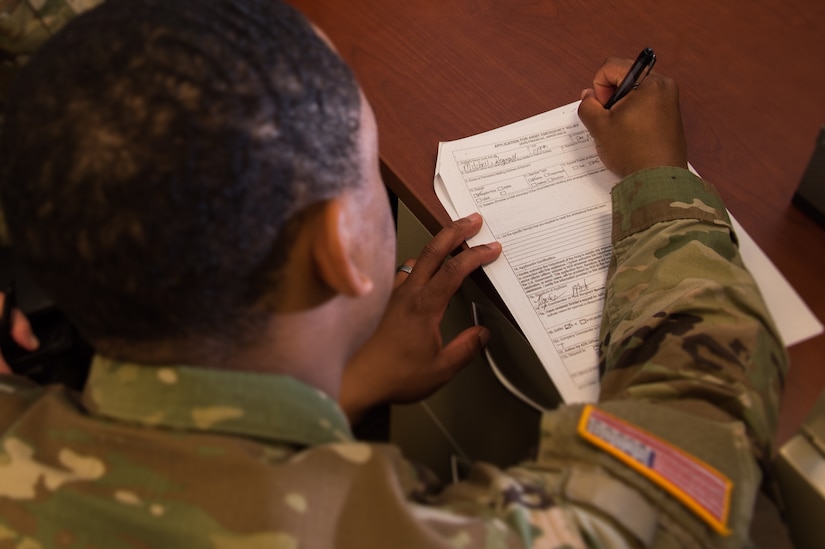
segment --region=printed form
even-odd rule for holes
[[[446,183],[447,194],[459,218],[479,211],[485,220],[483,231],[471,241],[471,245],[498,240],[503,246],[502,258],[484,269],[528,339],[566,402],[594,401],[598,394],[597,349],[605,282],[610,253],[611,209],[609,190],[618,178],[603,167],[587,131],[576,114],[577,103],[502,128],[439,146],[438,176]]]
[[[503,245],[502,257],[483,268],[535,351],[565,402],[591,402],[597,400],[599,387],[598,356],[599,331],[607,270],[610,258],[611,214],[610,188],[620,179],[601,164],[590,135],[577,115],[577,102],[491,131],[439,145],[435,182],[436,193],[453,220],[478,211],[485,219],[481,232],[467,243],[475,245],[497,240]],[[788,345],[822,331],[822,325],[734,219],[743,257],[763,291],[781,331],[787,320],[783,337]]]

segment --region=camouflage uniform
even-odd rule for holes
[[[320,392],[289,377],[178,366],[148,367],[97,358],[82,399],[58,387],[37,388],[7,375],[0,386],[0,547],[359,547],[742,547],[761,473],[755,459],[769,456],[786,362],[785,352],[754,282],[741,263],[725,208],[713,189],[685,170],[661,167],[631,176],[614,189],[614,247],[603,327],[603,401],[585,413],[637,429],[679,453],[688,467],[710,468],[731,481],[726,501],[729,513],[717,529],[666,485],[582,432],[584,407],[577,404],[544,414],[536,460],[506,470],[478,463],[466,480],[440,490],[425,471],[404,460],[397,447],[356,442],[338,405]]]

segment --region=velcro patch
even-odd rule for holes
[[[731,493],[733,485],[728,478],[711,466],[677,447],[625,421],[588,404],[583,411],[578,427],[578,433],[585,439],[618,459],[664,489],[689,508],[716,531],[725,536],[729,533],[727,526]]]

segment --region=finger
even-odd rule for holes
[[[598,69],[593,81],[593,87],[596,98],[603,106],[606,103],[612,94],[627,74],[633,63],[631,59],[626,59],[610,58]]]
[[[489,330],[482,326],[475,326],[465,330],[460,333],[448,344],[442,348],[436,360],[439,362],[439,367],[449,372],[450,377],[454,376],[458,371],[467,365],[478,355],[489,340],[490,336]]]
[[[394,282],[394,289],[397,288],[407,280],[410,274],[402,270],[397,270],[395,275]],[[408,267],[414,268],[416,261],[415,259],[407,259],[401,264]]]
[[[636,91],[637,95],[643,97],[659,98],[666,99],[676,106],[678,106],[679,98],[679,89],[677,83],[671,78],[654,71],[646,76]]]
[[[469,216],[455,221],[443,229],[428,243],[424,247],[416,263],[416,268],[409,278],[423,284],[427,282],[441,266],[451,251],[458,247],[467,239],[477,234],[482,225],[481,215],[474,213]]]
[[[582,122],[591,134],[596,133],[598,126],[608,119],[610,115],[610,111],[604,108],[603,104],[595,96],[594,90],[589,89],[582,92],[582,100],[578,109],[578,115]]]
[[[13,313],[11,335],[16,343],[28,351],[33,351],[39,347],[39,341],[35,335],[27,318],[19,309],[15,309]]]
[[[428,284],[426,298],[430,301],[429,305],[434,308],[446,307],[449,301],[469,274],[483,265],[490,263],[500,256],[502,249],[499,242],[492,243],[476,246],[463,251],[456,256],[448,259],[444,262]]]

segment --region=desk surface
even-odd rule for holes
[[[432,233],[450,220],[431,189],[438,142],[463,137],[501,126],[576,100],[606,56],[634,57],[645,46],[654,47],[658,55],[657,69],[679,82],[690,161],[703,176],[717,186],[730,210],[820,318],[825,320],[825,230],[792,206],[790,201],[812,152],[819,129],[825,122],[825,4],[820,0],[728,0],[668,0],[624,2],[613,0],[448,0],[440,3],[429,0],[293,0],[294,4],[327,33],[357,75],[376,112],[380,133],[380,148],[388,184]],[[778,436],[781,443],[791,436],[825,386],[825,335],[790,348],[791,364]]]

